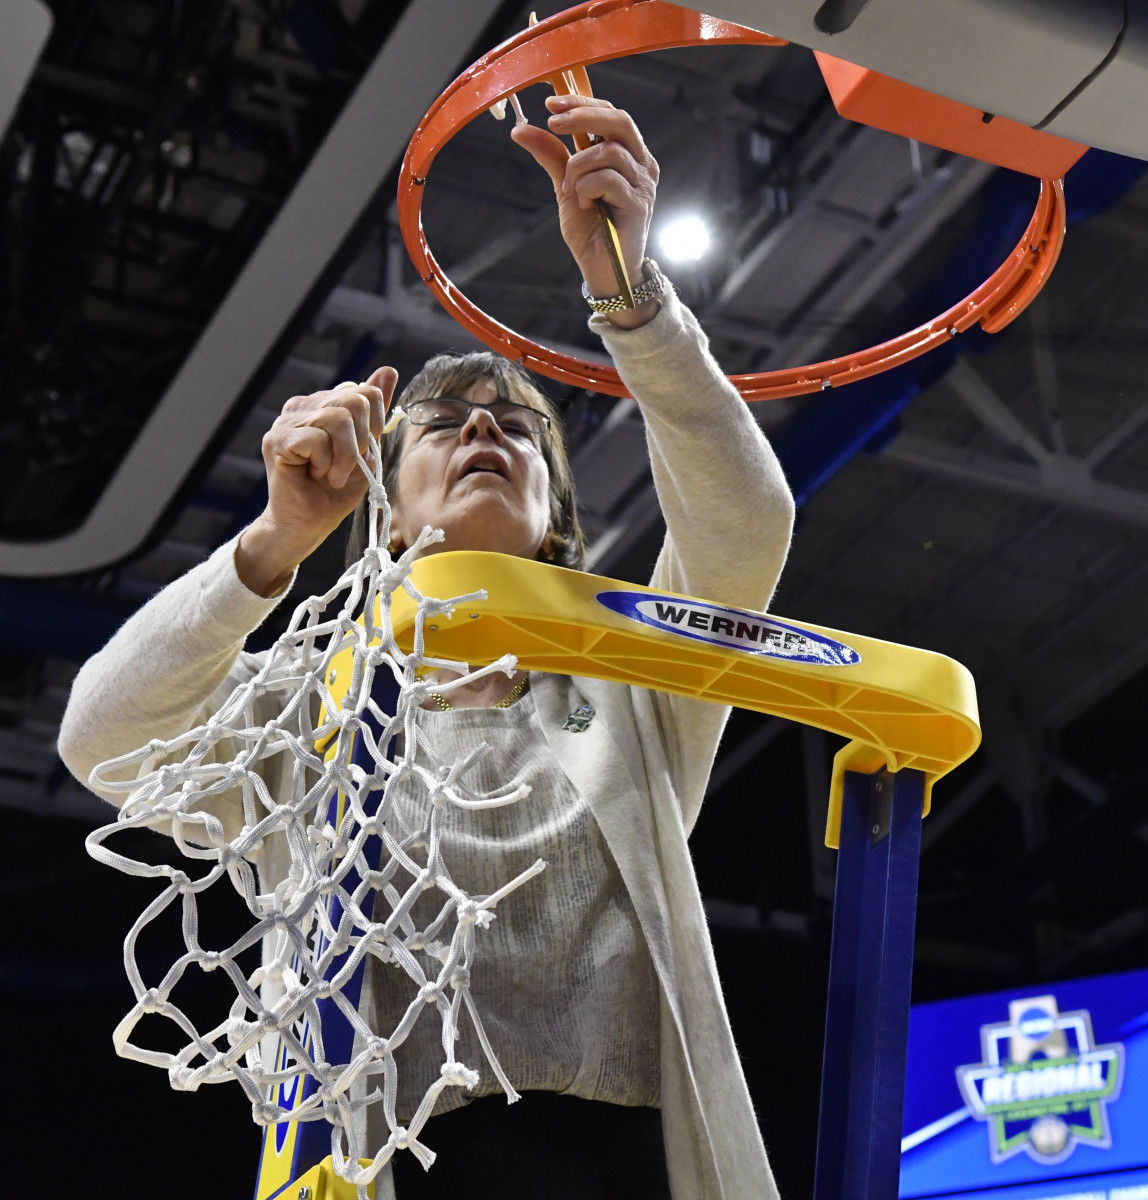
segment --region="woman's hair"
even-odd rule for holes
[[[584,568],[585,546],[577,515],[574,485],[565,446],[561,418],[557,410],[526,369],[491,351],[461,354],[453,352],[433,356],[406,386],[396,403],[401,406],[444,396],[459,396],[475,384],[486,379],[494,384],[500,396],[543,412],[551,418],[549,427],[542,437],[540,447],[549,472],[549,526],[546,543],[547,552],[538,554],[540,560],[579,570]],[[399,470],[406,424],[402,422],[381,439],[382,479],[389,496],[397,497]],[[356,562],[367,546],[368,499],[364,497],[354,514],[347,541],[346,565]]]

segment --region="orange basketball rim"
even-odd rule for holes
[[[699,45],[785,45],[785,40],[657,0],[591,0],[527,28],[480,58],[445,90],[418,126],[405,155],[398,188],[398,211],[403,240],[424,282],[447,311],[474,336],[500,354],[550,378],[614,396],[628,395],[616,369],[552,350],[509,329],[480,309],[456,288],[431,253],[421,223],[423,189],[434,158],[459,128],[519,90],[543,82],[564,92],[563,72],[584,81],[583,67],[645,51]],[[1066,227],[1062,178],[1044,178],[1032,219],[1013,252],[984,284],[936,318],[890,341],[849,355],[801,367],[731,376],[731,381],[748,402],[794,396],[840,386],[878,374],[916,358],[978,323],[988,332],[999,332],[1023,311],[1046,283],[1059,257]],[[968,107],[916,89],[918,101],[923,97],[932,136],[919,139],[936,143],[938,124],[967,127]],[[953,147],[1033,173],[1011,143],[981,152],[996,132],[975,113],[985,143]],[[1027,141],[1055,138],[1026,129]],[[880,85],[886,78],[866,71],[869,80]],[[896,131],[914,136],[902,119]],[[875,110],[871,105],[858,111],[865,118]],[[877,116],[871,123],[889,127]]]

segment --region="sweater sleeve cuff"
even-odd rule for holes
[[[589,328],[600,337],[612,358],[630,361],[659,355],[681,334],[686,325],[685,310],[672,286],[668,286],[662,296],[658,313],[647,324],[634,329],[624,329],[613,325],[604,314],[592,314],[589,320]]]

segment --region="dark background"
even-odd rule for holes
[[[69,778],[53,747],[73,672],[127,614],[252,519],[263,505],[258,440],[284,399],[393,362],[406,377],[433,349],[469,343],[425,298],[395,239],[392,173],[251,377],[237,378],[231,411],[142,546],[89,572],[5,573],[3,547],[44,542],[78,528],[247,264],[409,4],[366,5],[349,0],[173,3],[156,0],[52,1],[56,28],[0,147],[6,228],[0,245],[0,721],[1,887],[10,913],[0,951],[0,1010],[8,1035],[11,1104],[6,1137],[10,1187],[94,1179],[94,1194],[244,1195],[252,1184],[260,1139],[237,1086],[174,1095],[162,1072],[115,1058],[110,1033],[132,1002],[121,964],[122,937],[154,891],[89,860],[82,838],[109,814]],[[1061,264],[1034,308],[1001,336],[972,333],[924,360],[836,394],[758,407],[800,500],[799,528],[774,610],[798,619],[938,650],[967,663],[978,682],[985,746],[940,785],[924,832],[913,996],[919,1001],[1146,965],[1148,816],[1140,751],[1148,689],[1148,606],[1144,602],[1148,406],[1144,402],[1148,196],[1140,163],[1093,150],[1067,177],[1072,222]],[[1018,239],[1036,198],[1034,181],[848,124],[835,115],[809,53],[793,48],[659,53],[593,70],[596,89],[633,112],[664,169],[659,213],[701,209],[715,232],[715,249],[697,266],[663,265],[704,323],[723,367],[738,372],[826,356],[897,333],[959,299],[997,265]],[[742,711],[733,715],[693,843],[730,1014],[783,1196],[811,1194],[834,858],[821,844],[833,737]],[[464,129],[434,166],[423,216],[436,254],[479,304],[530,335],[593,350],[573,266],[557,235],[547,185],[492,119]],[[565,413],[594,572],[644,582],[662,537],[636,416],[609,398],[548,384]],[[293,600],[326,587],[342,560],[335,539],[303,567]],[[526,23],[526,8],[495,4],[468,61]],[[184,997],[190,1011],[216,1011],[222,994],[207,976]],[[158,972],[182,945],[172,930],[141,957]],[[243,926],[226,896],[208,918],[221,938]],[[251,643],[265,647],[286,621],[288,602]],[[881,262],[909,246],[897,271],[878,276]],[[137,836],[140,854],[158,853],[158,839]]]

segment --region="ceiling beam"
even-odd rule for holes
[[[937,170],[899,204],[897,217],[883,230],[863,254],[830,285],[770,357],[769,362],[800,363],[812,361],[913,258],[936,233],[980,189],[995,170],[990,164],[959,158]]]
[[[707,792],[712,795],[727,784],[766,749],[782,734],[794,724],[780,717],[769,717],[757,726],[752,733],[731,749],[722,754],[715,764],[707,785]]]
[[[853,134],[815,183],[810,186],[790,215],[764,235],[725,279],[711,307],[716,312],[729,307],[741,292],[764,268],[767,262],[786,240],[793,235],[801,219],[808,217],[816,218],[818,206],[881,138],[888,136],[868,127],[861,127]]]
[[[1092,932],[1047,964],[1048,971],[1054,975],[1060,974],[1083,958],[1092,954],[1101,955],[1108,954],[1148,932],[1148,908],[1138,907],[1127,910]]]
[[[923,855],[968,814],[997,781],[996,771],[990,767],[984,767],[953,796],[934,803],[922,829],[920,853]]]
[[[4,0],[0,5],[4,35],[0,40],[0,141],[4,137],[53,28],[53,16],[47,5],[40,0]]]
[[[40,542],[0,542],[3,572],[17,576],[53,576],[88,571],[126,558],[143,543],[210,441],[402,155],[411,131],[463,61],[485,26],[501,6],[501,0],[471,0],[463,7],[451,0],[412,0],[260,243],[86,519],[74,533]]]
[[[910,434],[903,434],[881,451],[880,459],[985,489],[1006,492],[1091,513],[1095,515],[1139,525],[1148,525],[1148,494],[1100,482],[1092,478],[1085,462],[1068,455],[1048,455],[1044,467],[991,457]]]
[[[1131,413],[1114,429],[1093,446],[1083,460],[1091,471],[1102,465],[1132,441],[1148,423],[1148,403],[1143,403]]]
[[[945,383],[974,415],[1005,444],[1019,450],[1036,462],[1043,462],[1051,457],[1051,452],[1015,415],[981,374],[973,368],[966,358],[958,358],[944,378]]]
[[[416,336],[421,342],[438,347],[463,344],[470,348],[485,350],[487,346],[471,335],[442,309],[427,307],[401,290],[396,296],[388,296],[344,285],[333,289],[323,309],[323,316],[345,328],[382,334],[381,340],[386,341],[405,334]],[[606,365],[612,362],[604,352],[547,339],[547,345],[558,352]]]

